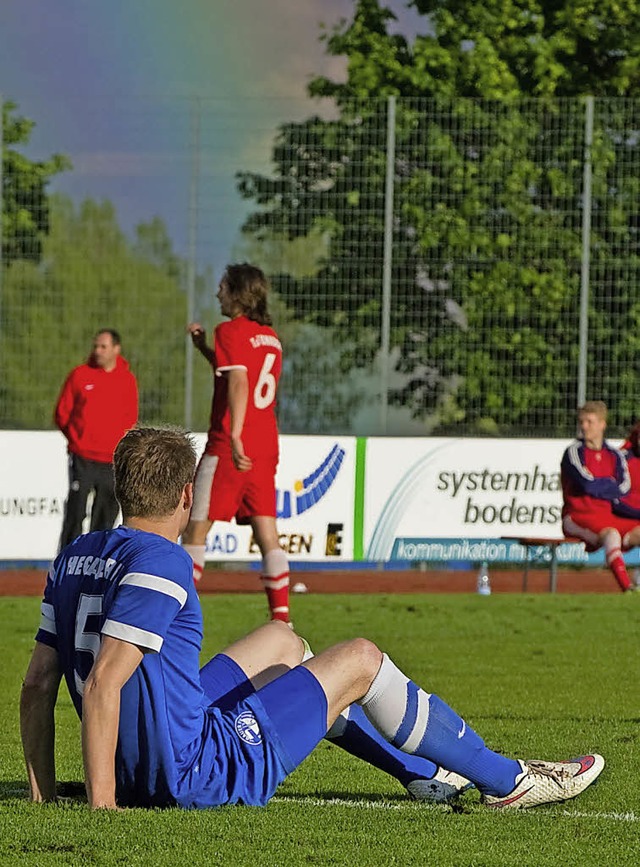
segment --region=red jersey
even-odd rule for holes
[[[230,433],[230,415],[228,401],[228,382],[224,373],[233,369],[243,369],[247,371],[249,390],[247,406],[242,433],[242,440],[245,452],[251,458],[278,455],[278,432],[275,412],[277,387],[282,367],[282,346],[274,330],[270,326],[262,325],[242,315],[217,326],[214,333],[214,351],[215,383],[206,454],[231,454]]]
[[[611,446],[605,441],[599,450],[586,447],[583,441],[577,440],[568,447],[563,456],[561,466],[561,478],[564,502],[562,516],[572,516],[578,524],[580,514],[602,514],[603,519],[612,514],[612,502],[628,494],[630,487],[629,469],[624,456],[621,451]]]
[[[136,380],[127,362],[118,355],[115,369],[108,372],[95,365],[92,361],[74,368],[66,379],[56,406],[55,423],[68,440],[68,451],[88,460],[110,464],[116,446],[126,431],[136,426],[138,411],[138,394]]]

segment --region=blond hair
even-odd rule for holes
[[[605,421],[607,420],[608,410],[606,404],[600,400],[586,401],[578,410],[578,416],[579,418],[586,414],[594,414]]]
[[[121,506],[124,520],[132,517],[159,518],[171,515],[179,505],[185,485],[193,480],[196,464],[196,454],[194,445],[188,434],[177,428],[136,428],[127,432],[117,445],[114,455],[115,494]]]

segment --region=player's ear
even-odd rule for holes
[[[190,482],[185,485],[183,493],[183,507],[185,511],[191,510],[193,503],[193,484],[194,483]]]

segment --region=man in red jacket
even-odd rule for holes
[[[94,336],[92,353],[87,362],[73,369],[66,379],[56,406],[55,422],[67,439],[69,458],[69,489],[60,541],[60,550],[81,534],[89,492],[95,491],[90,526],[91,531],[113,527],[119,508],[114,492],[112,459],[115,447],[126,431],[136,425],[138,412],[138,394],[136,380],[127,363],[121,356],[121,340],[117,331],[103,328]]]

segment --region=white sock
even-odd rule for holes
[[[307,640],[303,636],[298,636],[303,644],[303,654],[302,663],[306,662],[309,659],[313,658],[314,654]]]
[[[280,547],[269,551],[263,556],[261,574],[266,577],[275,578],[289,573],[289,566],[288,559],[285,553]]]
[[[379,670],[367,694],[359,701],[367,717],[377,730],[387,739],[405,752],[412,752],[417,749],[425,734],[429,717],[429,701],[430,695],[418,687],[397,668],[387,655],[383,653],[383,660]]]
[[[206,545],[193,545],[183,544],[182,546],[187,553],[191,556],[193,563],[193,578],[194,582],[198,582],[202,576],[205,560]]]
[[[621,538],[619,532],[614,530],[614,531],[608,533],[605,538],[604,543],[605,554],[607,565],[610,565],[612,561],[621,555]]]

